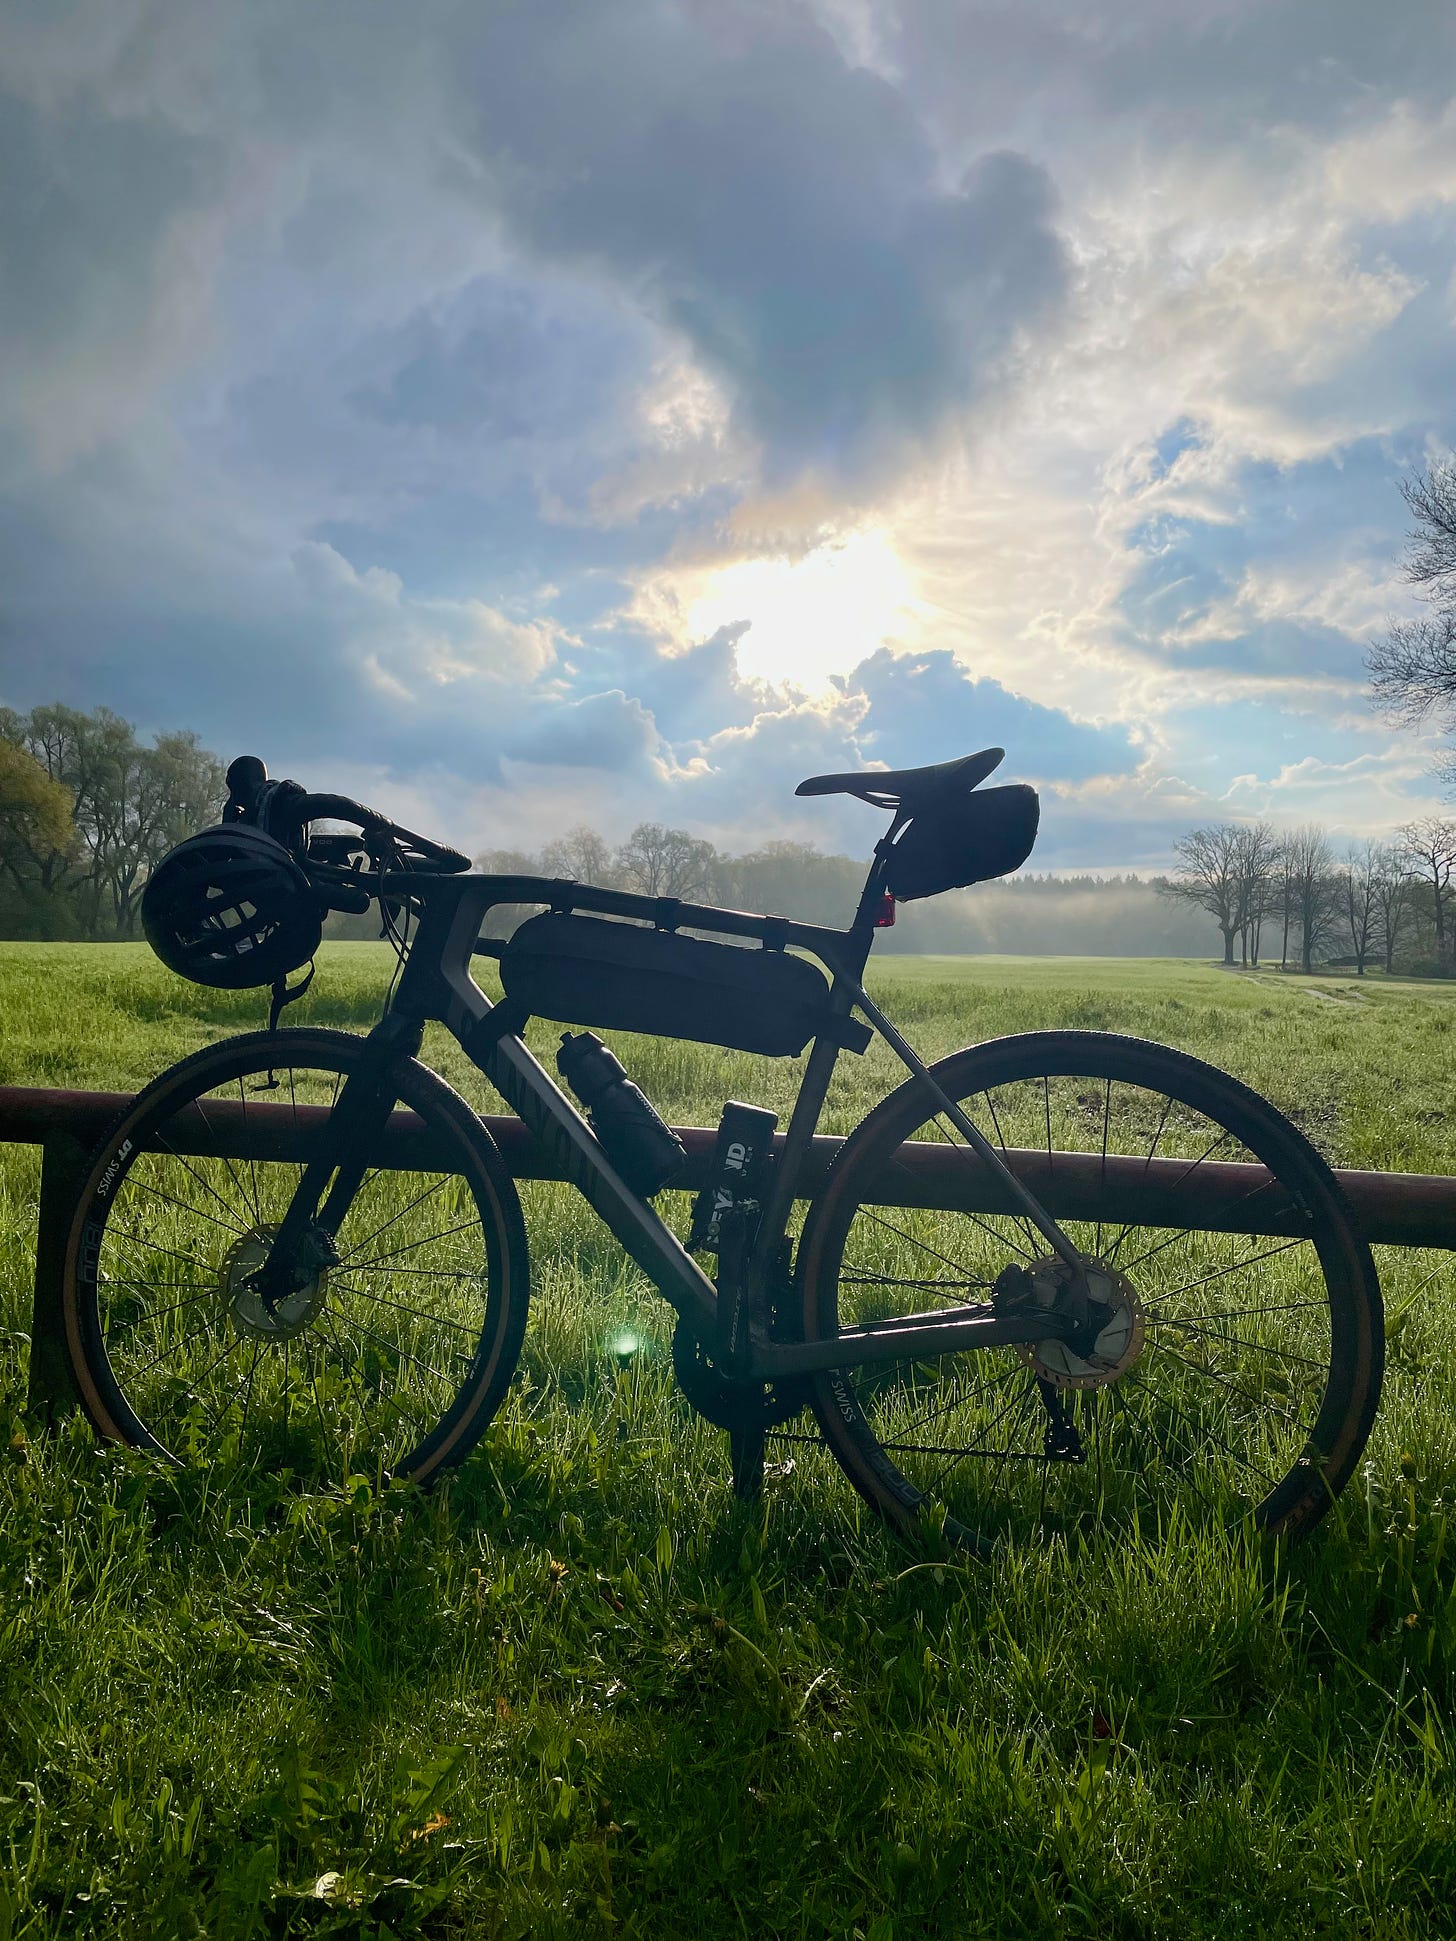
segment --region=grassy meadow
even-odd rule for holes
[[[1280,1556],[1204,1520],[1001,1548],[986,1565],[887,1535],[822,1450],[775,1444],[765,1504],[749,1512],[729,1496],[726,1438],[691,1414],[671,1383],[669,1311],[567,1188],[524,1186],[534,1294],[524,1378],[463,1470],[432,1494],[355,1479],[317,1491],[190,1476],[94,1442],[80,1422],[43,1435],[23,1412],[38,1153],[0,1146],[0,1392],[8,1417],[0,1493],[0,1941],[19,1935],[842,1936],[1426,1936],[1456,1929],[1456,1265],[1448,1255],[1381,1250],[1389,1353],[1384,1401],[1362,1471],[1309,1543]],[[1133,1032],[1204,1056],[1271,1097],[1335,1164],[1444,1173],[1456,1168],[1455,988],[1384,980],[1234,972],[1179,961],[896,958],[870,982],[924,1056],[1006,1033],[1060,1026]],[[0,946],[0,1083],[132,1090],[190,1049],[265,1021],[264,1001],[189,988],[138,947]],[[788,1109],[800,1066],[627,1037],[616,1048],[667,1119],[708,1125],[729,1096]],[[366,1029],[394,961],[383,945],[333,944],[291,1022]],[[842,1061],[824,1129],[847,1132],[900,1076],[881,1048]],[[425,1054],[482,1111],[501,1107],[443,1033]]]

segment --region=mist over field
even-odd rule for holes
[[[923,903],[899,907],[895,929],[882,937],[877,947],[889,951],[1063,956],[1212,958],[1218,954],[1218,934],[1206,914],[1161,896],[1150,882],[1133,879],[1046,878],[984,884]]]

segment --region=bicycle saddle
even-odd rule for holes
[[[800,783],[795,792],[798,797],[845,793],[881,808],[918,810],[946,791],[967,792],[979,785],[1004,760],[1004,749],[991,748],[935,765],[899,770],[856,771],[812,777]]]

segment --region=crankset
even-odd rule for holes
[[[676,1382],[696,1411],[716,1426],[731,1430],[756,1424],[768,1429],[790,1420],[808,1404],[806,1381],[799,1377],[779,1378],[767,1383],[733,1381],[720,1374],[698,1336],[686,1322],[679,1319],[673,1333],[673,1365]]]

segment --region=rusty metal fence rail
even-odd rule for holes
[[[72,1396],[59,1316],[66,1231],[90,1150],[130,1100],[127,1094],[0,1086],[0,1143],[36,1144],[42,1147],[29,1379],[30,1405],[53,1412],[68,1405]],[[1095,1205],[1103,1217],[1218,1231],[1277,1233],[1294,1229],[1251,1216],[1265,1172],[1258,1166],[1205,1162],[1192,1174],[1184,1161],[1024,1151],[1008,1153],[1008,1161],[1056,1217],[1075,1218]],[[1336,1173],[1365,1236],[1372,1243],[1456,1251],[1456,1178],[1344,1169]],[[175,1126],[170,1136],[191,1156],[290,1158],[327,1114],[327,1108],[213,1102],[189,1143]],[[886,1206],[938,1206],[985,1213],[1005,1212],[1004,1188],[950,1147],[927,1144],[902,1150],[875,1197]],[[551,1156],[513,1116],[483,1119],[515,1178],[551,1180],[564,1177]],[[391,1118],[377,1162],[403,1170],[432,1165],[429,1134],[415,1114],[399,1111]],[[704,1178],[717,1133],[712,1128],[678,1127],[689,1164],[675,1185],[693,1191]],[[843,1141],[822,1135],[813,1140],[799,1185],[803,1199],[816,1192]]]

